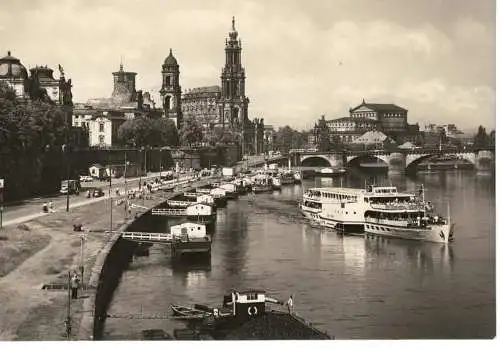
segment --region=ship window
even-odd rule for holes
[[[255,293],[251,293],[247,295],[247,300],[257,300],[257,294]]]

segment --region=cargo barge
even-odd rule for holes
[[[178,319],[189,322],[189,329],[174,331],[174,338],[182,332],[182,339],[248,340],[247,339],[267,340],[271,339],[292,340],[304,339],[308,340],[315,339],[335,339],[332,336],[316,328],[311,324],[290,311],[273,310],[266,304],[273,303],[281,306],[285,303],[266,296],[265,290],[250,290],[241,292],[234,291],[224,297],[221,308],[197,304],[193,308],[182,307],[183,311]],[[179,315],[179,305],[172,306],[173,313]]]

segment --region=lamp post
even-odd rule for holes
[[[112,189],[112,179],[111,172],[111,168],[110,166],[108,167],[109,173],[109,191],[110,209],[110,233],[112,233],[113,229],[113,208]]]
[[[129,206],[128,198],[128,194],[127,175],[127,167],[128,163],[127,158],[127,153],[125,149],[125,158],[124,175],[125,197],[125,206],[124,204],[125,210],[125,219],[128,219],[128,204]]]
[[[160,166],[159,171],[160,169],[159,174],[160,180],[161,182],[162,175],[161,177],[162,173],[162,150],[161,148],[159,152],[160,156]]]
[[[82,282],[83,285],[84,269],[84,246],[86,238],[85,234],[83,233],[82,232],[79,236],[81,245],[80,256],[80,271],[81,277],[80,279]]]
[[[69,159],[68,148],[66,144],[63,144],[62,146],[62,150],[65,154],[66,166],[66,177],[67,183],[66,202],[66,212],[69,212],[69,195],[70,187],[69,168]]]

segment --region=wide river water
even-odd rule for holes
[[[170,303],[190,305],[198,303],[220,306],[223,294],[232,289],[265,289],[270,296],[285,300],[293,293],[296,312],[319,328],[341,339],[384,339],[493,338],[496,332],[495,317],[495,190],[494,175],[482,175],[467,171],[418,173],[412,177],[383,175],[376,177],[377,184],[394,184],[402,191],[413,190],[423,182],[426,196],[445,217],[450,202],[452,219],[456,225],[455,240],[449,246],[391,239],[368,239],[358,236],[342,236],[332,232],[310,227],[301,217],[297,204],[303,189],[301,185],[283,187],[282,193],[259,194],[253,198],[245,196],[229,203],[227,208],[218,210],[216,231],[213,237],[211,262],[189,266],[173,266],[163,247],[155,246],[148,257],[137,257],[123,276],[108,312],[112,314],[170,314]],[[170,333],[183,325],[171,319],[151,319],[108,318],[103,339],[139,339],[143,329],[162,329]],[[357,174],[343,179],[343,186],[361,187],[371,178]],[[303,186],[340,186],[340,179],[316,179],[304,181]]]

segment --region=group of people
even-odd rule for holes
[[[77,273],[78,272],[74,272],[70,279],[71,297],[73,299],[77,299],[78,297],[78,290],[80,287],[80,279]]]
[[[43,203],[42,207],[42,211],[46,213],[56,212],[55,211],[52,200],[51,202],[50,200],[48,203],[46,202]]]

